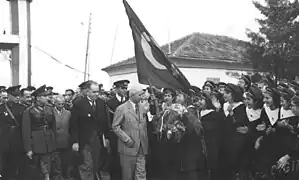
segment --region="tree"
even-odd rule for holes
[[[297,67],[299,67],[299,24],[298,20],[299,10],[299,5],[298,0],[265,0],[265,5],[256,1],[253,2],[256,8],[260,11],[264,18],[256,20],[260,26],[259,32],[253,32],[249,30],[247,31],[247,35],[251,40],[252,47],[247,50],[251,56],[252,62],[255,68],[260,71],[267,72],[271,72],[276,78],[276,80],[283,77],[286,78],[292,78],[299,74]]]

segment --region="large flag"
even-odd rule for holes
[[[159,47],[156,42],[150,34],[146,29],[126,0],[123,1],[132,31],[135,47],[135,55],[137,67],[137,71],[139,83],[143,84],[152,85],[161,88],[169,88],[180,89],[186,92],[190,89],[190,84],[186,78],[174,63],[170,62],[166,55],[164,53]]]

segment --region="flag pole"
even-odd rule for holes
[[[84,81],[86,81],[87,69],[88,64],[89,48],[89,43],[90,39],[88,38],[90,38],[91,28],[91,15],[92,15],[90,12],[89,19],[89,23],[88,27],[87,40],[86,52],[85,57],[85,64],[84,77]]]
[[[156,97],[155,97],[152,85],[151,80],[151,79],[149,76],[148,79],[149,87],[151,91],[151,95],[154,95],[155,99],[154,97],[155,110],[156,108],[156,114],[160,113],[159,112],[158,102]]]

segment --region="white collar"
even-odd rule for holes
[[[122,97],[117,94],[116,93],[116,97],[119,102],[121,102],[122,98]]]
[[[225,104],[224,102],[223,108],[225,115],[228,116],[229,114],[228,108],[230,104],[231,103],[227,102]],[[242,104],[244,103],[242,102],[238,102],[236,103],[232,103],[232,110],[233,110]]]
[[[280,119],[285,119],[291,117],[295,116],[294,115],[291,110],[286,110],[282,107],[281,106],[280,115]]]
[[[135,108],[136,104],[129,99],[128,102],[133,106],[134,112],[136,109],[135,110],[136,106]]]
[[[279,110],[281,109],[277,108],[275,110],[271,110],[268,106],[264,105],[264,108],[267,115],[270,123],[271,123],[272,126],[276,123],[279,118]]]
[[[205,109],[207,110],[201,110],[200,114],[201,116],[202,117],[203,117],[214,111],[215,110],[209,109]]]
[[[251,108],[250,110],[247,106],[246,108],[246,113],[248,118],[250,122],[252,122],[259,119],[261,115],[261,111],[263,110],[259,109],[255,110]]]

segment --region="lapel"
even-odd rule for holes
[[[127,100],[126,105],[130,114],[138,121],[139,121],[138,115],[137,115],[131,102],[129,100],[128,102]]]

